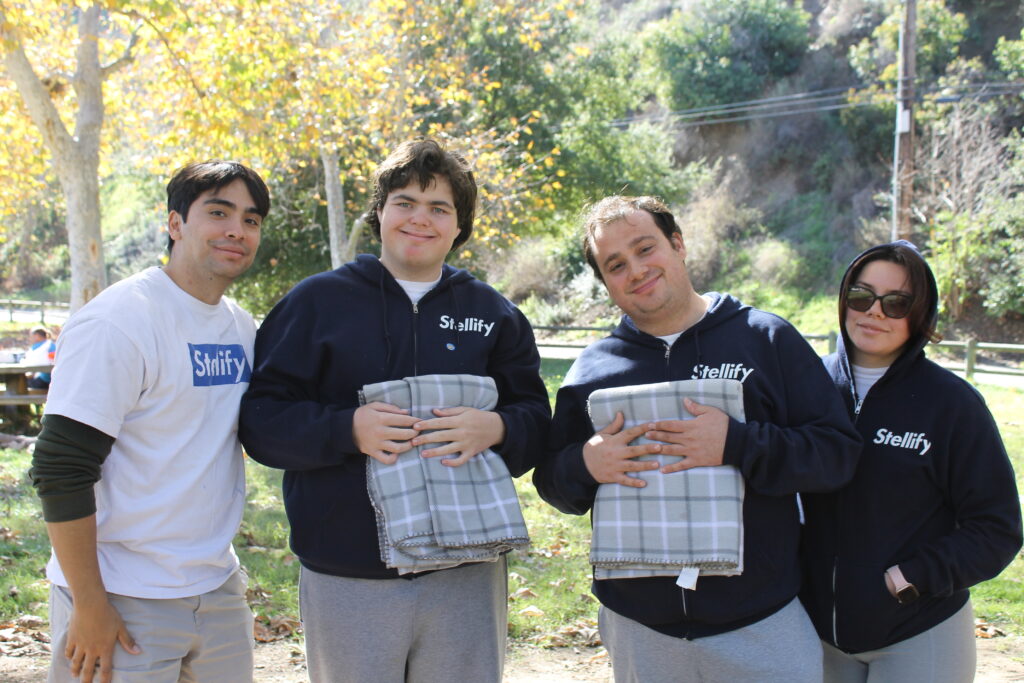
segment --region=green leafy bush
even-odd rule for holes
[[[795,71],[809,44],[809,15],[800,8],[779,0],[705,0],[689,10],[678,12],[647,27],[642,37],[644,47],[643,62],[655,85],[660,101],[675,110],[753,99],[770,83]]]

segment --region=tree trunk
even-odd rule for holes
[[[52,156],[52,161],[66,200],[66,222],[71,262],[71,311],[76,310],[106,287],[106,278],[102,247],[98,177],[100,138],[104,114],[102,91],[103,70],[99,62],[100,4],[94,4],[81,13],[79,20],[79,44],[77,52],[77,69],[73,80],[78,102],[74,137],[69,134],[50,96],[29,62],[19,35],[9,28],[4,30],[5,17],[0,7],[0,38],[8,42],[4,62],[6,72],[15,83],[30,115]]]
[[[346,263],[342,255],[346,248],[345,229],[346,220],[344,210],[344,190],[340,178],[339,153],[333,148],[322,144],[320,152],[325,178],[325,188],[327,200],[328,226],[332,270]]]
[[[361,217],[353,222],[350,232],[346,235],[346,222],[343,186],[340,175],[339,155],[336,149],[322,144],[320,151],[325,177],[325,188],[327,199],[328,225],[332,268],[335,269],[354,258],[361,232],[365,222]]]
[[[106,277],[102,238],[98,178],[99,155],[95,154],[78,156],[69,166],[67,172],[60,175],[61,184],[66,200],[66,217],[65,221],[68,237],[71,272],[71,293],[70,310],[74,312],[106,287]]]

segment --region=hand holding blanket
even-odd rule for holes
[[[675,576],[685,567],[697,567],[702,575],[735,575],[742,572],[743,531],[742,516],[744,485],[742,476],[734,466],[701,467],[665,474],[657,470],[636,472],[635,476],[647,482],[645,487],[637,488],[615,484],[602,484],[598,489],[593,509],[593,530],[591,557],[597,579],[654,576]],[[738,380],[702,379],[612,388],[595,391],[589,396],[588,407],[592,423],[599,429],[612,422],[619,411],[625,418],[624,430],[642,423],[693,418],[683,407],[684,398],[720,409],[736,420],[744,421],[742,385]],[[653,454],[640,456],[637,460],[656,460],[662,467],[679,462],[680,456]],[[642,436],[630,444],[651,443]]]
[[[377,518],[382,560],[401,574],[452,567],[466,562],[495,561],[507,550],[529,545],[528,534],[511,477],[501,457],[488,448],[459,467],[444,466],[441,458],[422,458],[422,450],[439,446],[431,443],[402,452],[394,464],[384,464],[373,458],[367,458],[367,485]],[[492,378],[469,375],[426,375],[368,385],[360,392],[360,404],[379,401],[408,409],[413,417],[432,419],[434,409],[461,406],[491,410],[497,405],[498,393]]]

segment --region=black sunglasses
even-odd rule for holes
[[[866,312],[871,309],[876,300],[880,300],[882,311],[886,317],[897,319],[906,317],[910,312],[914,300],[911,295],[899,293],[892,293],[881,296],[866,288],[852,285],[847,291],[845,299],[847,305],[850,309],[860,312]]]

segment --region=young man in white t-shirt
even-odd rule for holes
[[[169,261],[110,286],[71,317],[59,339],[60,367],[55,369],[32,470],[54,552],[46,570],[51,583],[50,617],[53,639],[50,681],[147,681],[252,681],[252,616],[245,601],[245,581],[230,543],[242,518],[244,477],[241,448],[236,436],[239,400],[250,379],[255,326],[252,316],[221,295],[252,264],[270,203],[267,187],[257,173],[236,162],[211,161],[185,166],[168,184]]]

